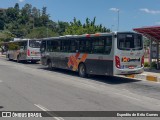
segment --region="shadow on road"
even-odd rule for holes
[[[22,62],[19,62],[19,64],[32,64],[36,65],[41,64],[39,62],[35,62],[27,61],[29,62],[24,61],[20,61]],[[17,61],[15,60],[6,60],[8,61],[17,63]]]
[[[92,80],[108,84],[112,84],[112,85],[129,83],[136,82],[140,82],[141,80],[132,79],[130,78],[131,79],[126,78],[111,76],[104,76],[96,75],[92,75],[87,78],[90,80]],[[72,76],[78,77],[78,73],[76,72],[71,71],[69,70],[59,69],[57,68],[53,70],[49,70],[48,68],[43,66],[44,67],[39,67],[36,69],[41,69],[47,71],[51,71],[64,74]],[[37,63],[26,62],[23,62],[19,64],[28,64],[35,65],[39,65],[38,61]],[[12,61],[15,62],[17,61]]]
[[[23,64],[29,64],[38,65],[40,63],[35,62],[37,63],[33,62],[20,62]]]
[[[114,84],[112,85],[116,84],[114,85],[118,84],[121,84],[135,82],[139,82],[140,80],[131,79],[119,77],[111,76],[106,76],[94,75],[90,75],[88,78],[88,79],[96,81],[101,82],[108,84]],[[71,71],[69,70],[59,69],[57,68],[53,70],[49,70],[48,68],[41,67],[43,68],[37,68],[40,69],[48,71],[51,71],[64,74],[72,76],[78,77],[78,73],[76,72]]]
[[[2,106],[0,106],[0,109],[5,108]]]

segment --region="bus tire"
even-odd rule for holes
[[[20,58],[18,54],[17,59],[17,63],[20,63],[20,59],[18,58]]]
[[[32,64],[36,64],[38,62],[36,60],[32,61],[34,60],[31,61]]]
[[[11,61],[10,55],[8,53],[8,60]]]
[[[83,78],[87,76],[86,72],[86,68],[85,64],[81,63],[78,68],[78,72],[80,77],[84,77]]]

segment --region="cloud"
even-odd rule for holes
[[[26,0],[19,0],[19,2],[24,2]]]
[[[116,12],[120,10],[117,8],[111,8],[108,10]]]
[[[158,10],[150,10],[146,8],[143,8],[139,10],[142,11],[146,13],[153,14],[160,14],[160,11]]]

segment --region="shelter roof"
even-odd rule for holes
[[[144,35],[145,36],[151,39],[160,41],[160,26],[149,26],[149,27],[135,28],[133,30]]]

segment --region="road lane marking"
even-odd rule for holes
[[[34,104],[34,105],[44,111],[48,114],[52,116],[53,116],[53,115],[58,117],[53,117],[54,119],[59,120],[65,120],[63,118],[59,117],[55,114],[52,114],[46,111],[50,111],[50,110],[46,108],[39,104]]]

